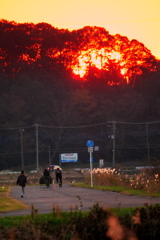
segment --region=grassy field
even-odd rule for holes
[[[94,173],[93,176],[94,184],[92,188],[101,190],[106,191],[110,191],[117,192],[128,195],[136,195],[148,197],[160,197],[159,186],[159,178],[156,178],[158,174],[154,175],[153,181],[149,180],[148,179],[148,174],[146,181],[144,178],[144,174],[140,179],[140,174],[134,175],[134,181],[129,179],[127,174],[127,180],[126,178],[125,180],[123,175],[115,175],[115,173],[105,173],[103,169],[102,170],[101,169],[102,173],[98,169],[98,173]],[[8,179],[12,180],[12,185],[8,186],[4,185],[0,187],[0,212],[10,211],[15,210],[28,209],[29,207],[20,201],[13,199],[9,196],[10,189],[13,184],[19,173],[18,172],[17,176],[4,175],[4,180]],[[86,176],[83,182],[76,182],[72,185],[79,187],[91,188],[89,182],[90,184],[90,176],[88,175]],[[38,184],[38,180],[42,174],[42,172],[41,172],[37,174],[28,175],[28,180],[29,184]],[[76,171],[68,171],[67,170],[66,175],[64,170],[64,174],[63,176],[65,180],[65,176],[70,177],[70,176],[75,177],[80,176],[75,174],[80,174],[81,176],[81,173],[77,173]],[[146,185],[151,187],[147,188],[145,187]],[[132,188],[130,182],[130,181],[132,181]],[[150,186],[148,182],[148,181],[150,181]],[[104,170],[107,171],[109,170]],[[126,184],[127,181],[127,186]],[[139,186],[138,188],[136,187]]]
[[[81,183],[73,183],[72,185],[76,187],[76,186],[79,187],[89,188],[102,190],[104,191],[108,191],[117,192],[128,195],[135,195],[147,197],[160,197],[160,193],[151,193],[146,191],[142,189],[141,190],[137,189],[133,189],[122,186],[105,186],[93,185],[92,188],[89,184]]]
[[[49,214],[39,214],[33,217],[32,215],[28,216],[24,216],[10,217],[0,218],[0,235],[1,239],[7,240],[36,239],[55,240],[59,239],[64,240],[90,240],[105,239],[120,240],[124,239],[129,240],[136,240],[141,239],[146,240],[150,239],[155,240],[160,240],[160,205],[151,206],[140,208],[135,209],[131,209],[125,213],[122,213],[116,216],[115,212],[113,213],[112,209],[105,209],[100,207],[96,204],[90,211],[86,212],[76,211],[72,212],[64,212],[56,211]]]
[[[26,205],[20,201],[17,200],[12,198],[9,196],[10,188],[11,187],[0,187],[0,212],[3,212],[15,210],[27,209],[30,207]]]
[[[80,212],[76,211],[74,212],[61,212],[54,214],[56,213],[41,214],[37,214],[33,219],[33,216],[32,215],[20,216],[2,217],[0,217],[0,226],[10,227],[17,226],[22,223],[27,221],[31,221],[40,224],[45,224],[48,220],[48,222],[52,221],[52,224],[54,221],[54,225],[58,225],[59,224],[63,221],[67,222],[69,218],[74,217],[77,215],[86,216],[89,212],[90,211]],[[117,216],[124,216],[127,214],[133,215],[136,209],[137,208],[116,208],[112,209],[112,208],[109,210]]]
[[[144,207],[134,208],[102,208],[97,205],[89,211],[83,212],[76,209],[74,211],[66,212],[61,212],[59,208],[53,209],[51,213],[47,214],[32,214],[25,216],[4,217],[0,217],[0,235],[2,239],[10,240],[15,239],[19,240],[24,239],[38,239],[55,240],[59,239],[66,240],[66,239],[70,240],[77,239],[81,240],[98,239],[106,239],[106,235],[113,239],[145,239],[160,240],[160,204],[150,205],[145,205]],[[151,172],[151,171],[134,174],[132,176],[127,173],[121,174],[111,171],[106,173],[103,169],[93,173],[93,189],[98,189],[104,191],[113,191],[128,195],[136,195],[148,197],[160,197],[160,172]],[[0,212],[24,209],[30,208],[20,201],[13,199],[9,196],[10,188],[15,182],[15,177],[9,177],[14,183],[9,186],[0,186]],[[76,187],[80,187],[91,188],[90,179],[90,175],[86,175],[83,182],[74,181],[73,185]],[[30,176],[29,183],[32,184],[37,184],[37,176]],[[66,176],[72,176],[71,172],[67,172]],[[122,234],[121,238],[119,237],[120,231]]]
[[[8,211],[25,209],[29,209],[29,206],[26,205],[20,201],[12,198],[9,196],[10,188],[12,187],[0,187],[0,212],[4,212]],[[112,191],[117,192],[128,195],[136,195],[148,197],[160,197],[160,193],[152,193],[152,194],[145,191],[146,190],[131,189],[121,186],[100,186],[96,185],[92,187],[92,189],[97,189],[105,191]],[[83,183],[74,183],[73,186],[89,188],[91,188],[90,186],[90,185]],[[121,210],[121,212],[125,212],[125,210]],[[120,212],[119,209],[118,212]]]
[[[66,212],[61,212],[60,209],[53,209],[51,213],[45,214],[38,214],[34,215],[32,214],[25,216],[0,217],[0,235],[8,237],[3,239],[21,239],[25,236],[25,239],[36,239],[35,237],[39,234],[40,235],[38,239],[43,239],[43,237],[47,240],[52,239],[54,240],[60,238],[65,240],[68,239],[76,239],[78,238],[72,238],[72,235],[77,235],[77,230],[83,237],[78,240],[90,239],[86,236],[93,234],[94,235],[97,233],[92,233],[91,229],[97,229],[98,236],[92,237],[93,240],[98,238],[102,233],[107,234],[102,231],[106,231],[108,222],[111,216],[111,222],[113,219],[114,225],[115,223],[114,229],[117,229],[117,222],[122,230],[125,225],[123,232],[126,233],[125,227],[130,228],[129,234],[132,231],[139,235],[134,228],[133,223],[133,218],[140,220],[139,213],[143,219],[142,224],[143,234],[147,235],[147,238],[143,239],[150,239],[147,234],[152,234],[153,236],[157,231],[158,233],[158,237],[152,238],[156,240],[159,239],[159,232],[158,232],[159,226],[159,222],[156,221],[156,226],[148,233],[148,229],[152,227],[151,221],[147,222],[150,226],[146,225],[146,215],[150,219],[151,215],[152,216],[152,220],[159,219],[160,205],[142,207],[126,208],[114,208],[106,209],[101,208],[97,206],[88,211],[83,212],[75,209],[74,211]],[[10,198],[9,195],[10,187],[0,187],[0,212],[24,209],[29,208],[20,201]],[[92,188],[108,191],[115,191],[120,192],[124,194],[137,194],[143,196],[149,196],[144,190],[135,190],[133,193],[133,189],[128,189],[124,187],[120,186],[99,186],[97,185]],[[82,183],[75,183],[74,185],[78,187],[85,187],[90,188],[90,186],[86,184]],[[84,232],[80,229],[79,230],[79,226],[81,226]],[[13,233],[13,237],[9,234],[12,232]],[[90,219],[94,219],[94,221],[90,221]]]

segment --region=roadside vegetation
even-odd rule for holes
[[[90,172],[88,169],[88,174],[85,174],[84,181],[82,182],[76,182],[72,183],[73,186],[89,188],[97,189],[105,191],[111,191],[118,192],[123,194],[132,195],[136,195],[148,197],[160,197],[160,170],[157,166],[157,168],[150,168],[142,169],[136,173],[133,170],[132,174],[124,173],[126,172],[114,169],[104,169],[106,168],[101,169],[99,168],[93,169],[92,174],[93,181],[93,185],[91,188],[91,181]],[[9,211],[28,208],[28,206],[24,204],[20,201],[13,199],[9,196],[10,186],[4,185],[0,187],[0,212]],[[29,179],[30,184],[33,184],[33,180],[37,178],[34,176],[32,176],[30,181]],[[41,180],[41,176],[39,179]]]
[[[9,195],[10,189],[11,188],[7,186],[3,187],[4,186],[0,187],[0,212],[3,212],[16,210],[20,210],[29,208],[29,207],[20,201],[17,200],[12,198]]]
[[[85,187],[90,188],[98,189],[106,191],[110,191],[119,192],[125,194],[133,195],[156,197],[160,197],[160,170],[157,166],[157,168],[145,168],[141,169],[139,173],[127,174],[122,171],[114,169],[102,169],[98,168],[93,170],[92,173],[93,185],[91,188],[91,180],[90,173],[84,178],[84,182],[82,183],[73,183],[73,186]]]
[[[32,206],[30,215],[26,216],[8,217],[0,218],[0,239],[7,240],[31,239],[42,240],[42,239],[49,240],[55,240],[59,239],[64,240],[111,240],[109,239],[118,240],[160,240],[160,204],[152,205],[147,204],[143,207],[133,208],[117,208],[111,209],[100,207],[97,202],[87,213],[77,209],[72,209],[68,212],[62,212],[58,206],[53,206],[50,214],[39,214],[33,206]],[[160,194],[158,190],[160,186],[159,177],[159,169],[153,168],[155,169],[143,169],[137,174],[134,173],[131,175],[112,169],[94,169],[92,173],[93,181],[93,188],[105,191],[113,191],[120,192],[124,194],[134,194],[144,196],[149,196],[160,197]],[[0,198],[5,200],[7,205],[6,209],[10,209],[11,205],[18,205],[19,209],[25,207],[20,204],[20,202],[14,202],[10,204],[6,202],[10,201],[8,194],[9,188],[7,187],[0,187]],[[87,173],[83,183],[73,183],[72,186],[77,186],[91,188],[90,183],[91,179],[90,176],[90,172]],[[77,196],[81,205],[82,204],[81,200],[81,196]],[[5,211],[5,209],[1,209],[0,211]]]
[[[151,206],[147,206],[140,208],[136,208],[132,211],[128,211],[123,215],[121,214],[119,215],[112,211],[112,209],[107,209],[100,207],[96,204],[87,212],[82,212],[76,209],[72,210],[69,212],[63,212],[57,207],[53,207],[51,214],[44,214],[42,215],[32,213],[30,216],[8,217],[4,218],[0,218],[0,239],[7,240],[20,240],[24,239],[37,240],[55,240],[59,239],[64,240],[112,240],[151,240],[160,240],[160,205]],[[31,209],[34,210],[34,207]]]

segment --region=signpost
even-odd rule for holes
[[[90,167],[91,181],[91,187],[93,187],[93,183],[92,170],[93,155],[93,150],[94,142],[92,140],[88,140],[86,143],[87,147],[88,147],[88,151],[90,154]]]
[[[78,162],[78,153],[63,153],[65,154],[61,154],[61,161],[62,163],[71,162]]]
[[[104,165],[104,159],[99,159],[99,166],[101,169]]]
[[[93,152],[93,147],[88,147],[88,152]]]

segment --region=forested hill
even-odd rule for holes
[[[99,152],[95,153],[93,157],[111,160],[113,152],[113,138],[116,137],[116,161],[146,159],[147,147],[151,141],[152,156],[159,157],[157,146],[159,146],[160,96],[160,63],[143,44],[135,40],[129,40],[126,36],[112,35],[102,27],[86,27],[72,31],[65,29],[58,29],[46,23],[33,24],[29,23],[22,24],[0,20],[0,146],[0,158],[1,162],[0,169],[15,166],[19,166],[24,153],[24,164],[35,164],[38,145],[40,165],[48,162],[48,146],[50,147],[52,163],[57,164],[59,160],[59,154],[69,152],[75,152],[79,154],[80,161],[88,161],[88,155],[85,143],[88,139],[92,139],[99,148]],[[154,121],[159,122],[151,125]]]
[[[66,29],[58,29],[46,23],[32,24],[34,23],[27,23],[21,24],[4,20],[0,20],[0,60],[1,64],[0,73],[1,88],[0,103],[1,120],[0,123],[1,128],[13,126],[24,126],[36,123],[59,126],[78,125],[97,123],[111,120],[131,122],[141,122],[159,120],[160,118],[159,101],[160,63],[143,44],[134,39],[130,41],[127,37],[119,35],[111,35],[106,29],[99,27],[85,27],[81,29],[70,31]]]
[[[156,70],[156,62],[155,58],[147,48],[141,43],[134,39],[129,42],[128,38],[120,35],[112,35],[103,28],[97,27],[85,27],[81,29],[70,31],[66,29],[58,29],[46,23],[32,24],[27,23],[23,24],[2,20],[0,23],[0,42],[2,69],[6,76],[15,76],[19,73],[26,70],[28,66],[33,69],[37,68],[40,70],[44,68],[51,71],[56,69],[63,72],[67,71],[71,74],[72,78],[74,74],[82,76],[86,79],[90,78],[90,74],[94,75],[98,78],[104,78],[106,83],[110,85],[116,84],[120,84],[126,81],[131,83],[135,77],[144,73]]]

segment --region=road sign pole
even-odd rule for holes
[[[93,182],[92,169],[92,163],[93,159],[92,152],[90,152],[90,169],[91,183],[91,187],[93,187]]]
[[[93,150],[94,142],[92,140],[88,140],[86,143],[87,147],[88,147],[88,151],[90,154],[90,169],[91,183],[91,187],[93,187],[93,182],[92,169],[93,157],[92,152],[93,154]]]
[[[115,168],[115,132],[116,130],[115,125],[115,121],[113,121],[113,168]]]
[[[36,161],[37,165],[36,170],[39,171],[39,149],[38,136],[38,124],[35,124],[36,130]]]

